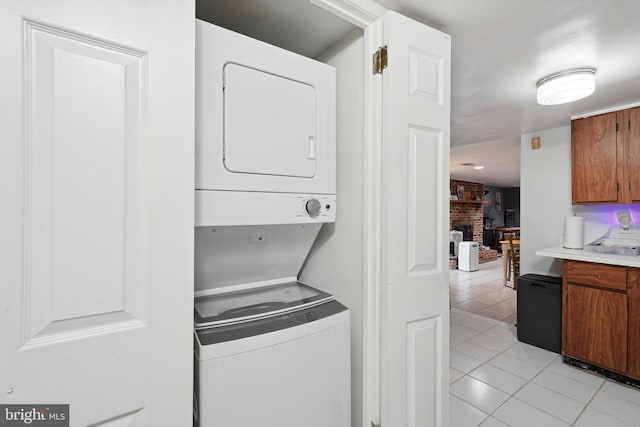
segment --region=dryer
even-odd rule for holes
[[[196,20],[196,225],[222,225],[327,222],[335,221],[336,165],[335,69],[330,66],[200,20]]]

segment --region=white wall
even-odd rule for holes
[[[536,256],[535,251],[542,248],[558,246],[560,237],[563,232],[565,216],[572,214],[571,193],[571,155],[570,126],[521,135],[521,274],[533,273],[558,276],[562,275],[562,263],[558,260]],[[538,135],[541,139],[540,149],[531,150],[531,139]]]
[[[570,126],[521,135],[521,274],[533,273],[558,276],[562,275],[562,261],[534,255],[536,250],[549,247],[562,246],[561,237],[564,231],[564,220],[566,216],[574,214],[585,218],[585,244],[592,242],[605,234],[610,226],[614,227],[614,235],[617,229],[615,212],[621,210],[630,210],[634,221],[640,224],[640,205],[571,205],[571,141]],[[530,141],[533,136],[541,136],[541,149],[532,150]],[[640,240],[640,227],[625,237]]]
[[[333,294],[337,299],[351,310],[352,394],[352,426],[362,426],[363,308],[363,192],[363,162],[364,78],[364,44],[362,30],[356,29],[326,52],[319,59],[337,68],[337,215],[335,224],[324,224],[300,275],[301,281]]]

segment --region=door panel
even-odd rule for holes
[[[563,353],[576,358],[619,372],[625,372],[627,367],[627,296],[623,293],[576,285],[568,283],[567,287],[566,322],[567,329]]]
[[[571,121],[572,158],[572,188],[573,204],[597,202],[614,202],[618,201],[617,182],[616,119],[616,113],[615,112],[581,119]]]
[[[147,57],[144,53],[38,23],[25,21],[26,117],[27,146],[25,151],[26,203],[25,219],[27,228],[25,262],[28,267],[25,285],[26,345],[33,345],[45,339],[49,341],[90,334],[115,324],[127,328],[145,325],[138,293],[144,279],[137,270],[139,266],[131,261],[141,257],[139,235],[126,233],[135,228],[143,213],[137,203],[147,165],[142,155],[146,142],[142,140],[141,99],[146,96],[141,81]]]
[[[440,130],[409,127],[408,165],[408,201],[408,259],[407,270],[410,275],[421,275],[437,270],[442,257],[437,246],[440,230],[436,228],[441,213],[439,203],[433,203],[439,196],[439,189],[433,184],[438,181],[438,175],[441,171],[441,166],[436,163],[442,158],[443,142],[443,132]]]
[[[628,185],[630,193],[630,198],[632,203],[636,203],[640,202],[640,107],[629,110],[630,117],[627,124],[629,133],[627,150],[626,169],[628,176]]]
[[[384,19],[384,36],[388,49],[389,66],[383,72],[383,147],[382,166],[383,186],[382,231],[383,286],[382,305],[382,369],[381,407],[382,425],[399,426],[448,426],[448,265],[447,261],[448,197],[450,40],[448,36],[393,12],[388,12]]]
[[[192,408],[193,188],[193,95],[194,6],[180,1],[26,0],[4,0],[0,17],[0,50],[4,55],[0,67],[0,126],[3,142],[0,146],[0,192],[3,196],[3,208],[0,212],[0,328],[0,403],[38,404],[51,403],[70,404],[71,425],[137,426],[190,425]]]

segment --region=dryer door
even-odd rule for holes
[[[310,178],[316,174],[316,149],[317,98],[315,89],[310,85],[252,68],[233,63],[227,63],[224,68],[224,166],[230,172],[240,173]]]

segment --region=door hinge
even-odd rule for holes
[[[373,74],[382,74],[383,70],[387,68],[388,63],[387,54],[387,46],[383,46],[378,49],[373,55]]]
[[[631,129],[630,124],[630,119],[628,122],[628,129],[630,130]]]
[[[619,192],[620,190],[619,182],[617,182],[616,185],[616,191]]]
[[[617,133],[619,129],[619,125],[617,122],[616,124],[616,131]]]
[[[371,427],[380,427],[380,424],[376,424],[375,422],[371,421]]]

